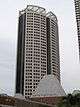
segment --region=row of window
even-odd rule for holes
[[[40,37],[39,39],[40,35],[39,37],[34,37],[34,39],[33,38],[29,38],[29,36],[26,40],[26,44],[33,44],[32,40],[33,41],[34,40],[34,44],[36,44],[40,42]],[[47,44],[46,43],[46,38],[42,38],[41,36],[41,43]]]
[[[27,97],[31,95],[32,95],[31,90],[30,93],[26,93],[24,94],[28,96]]]
[[[33,24],[33,20],[29,20],[31,21],[27,21],[27,26],[32,26],[34,24],[35,27],[37,25],[45,28],[45,22],[40,22],[36,20],[36,22],[35,20]]]
[[[37,14],[32,15],[34,14],[27,14],[27,19],[32,18],[34,17],[36,21],[36,19],[41,19],[43,21],[47,20],[46,19],[46,17],[41,15],[40,17],[40,14],[36,15]]]
[[[26,54],[26,59],[31,59],[33,58],[29,58],[32,57],[32,54]],[[41,58],[46,58],[46,50],[44,54],[42,53],[41,52]],[[40,54],[38,52],[34,52],[37,53],[33,55],[36,56],[38,59],[40,56]],[[35,57],[34,58],[35,60]]]
[[[32,66],[32,63],[30,63],[28,62],[28,63],[26,63],[26,68],[27,68],[27,66]],[[34,63],[34,66],[40,66],[40,63]],[[41,65],[42,67],[46,67],[46,65],[43,64],[43,65]],[[56,61],[56,59],[54,59],[54,61]],[[46,61],[46,59],[44,61]],[[52,59],[53,60],[53,59]],[[26,61],[27,62],[27,61]]]
[[[26,70],[26,75],[32,75],[34,74],[34,75],[40,76],[40,70],[31,70]],[[34,71],[33,74],[32,71]]]
[[[39,70],[40,69],[40,66],[34,66],[34,71],[37,70]],[[29,72],[30,67],[32,70],[31,66],[26,66],[26,72]],[[41,67],[42,72],[44,70],[46,70],[46,67]],[[39,71],[39,72],[40,72],[41,71]],[[37,71],[37,72],[38,72],[38,71]]]
[[[42,28],[46,28],[45,23],[44,25],[39,23],[33,23],[33,21],[29,21],[31,22],[27,22],[26,27],[27,28],[33,28],[33,24],[34,24],[34,28],[40,28],[41,27]],[[30,23],[30,24],[29,25],[29,23]],[[45,29],[45,30],[46,30],[47,29]]]
[[[28,89],[25,91],[33,91],[29,89]],[[33,86],[33,88],[36,88],[38,86]],[[30,88],[27,86],[25,86],[25,88]]]
[[[34,46],[34,51],[33,51],[32,52],[32,48],[26,48],[26,56],[32,56],[32,54],[27,54],[29,53],[33,53],[34,52],[34,57],[35,56],[41,55],[40,54],[40,47],[36,46]],[[45,48],[41,47],[41,54],[46,55],[46,48],[44,47]],[[45,56],[40,56],[43,57]],[[53,47],[52,49],[54,49]],[[43,49],[44,49],[44,50],[43,51]],[[56,51],[55,50],[55,52],[56,52]]]

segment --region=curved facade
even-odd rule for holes
[[[60,78],[59,61],[59,48],[58,31],[57,19],[56,16],[51,12],[50,11],[47,15],[45,9],[41,7],[30,5],[28,5],[26,9],[19,12],[19,20],[18,35],[18,39],[17,56],[17,67],[16,72],[17,70],[16,77],[16,93],[20,93],[24,95],[26,97],[30,97],[37,87],[37,86],[44,75],[51,74],[56,75],[56,76],[60,82]]]
[[[52,74],[56,76],[59,81],[60,81],[60,68],[59,53],[59,44],[58,29],[58,23],[57,18],[52,12],[48,12],[50,13],[47,13],[47,66],[48,64],[47,68],[47,72],[48,74]]]
[[[25,96],[29,96],[32,95],[33,91],[35,91],[35,88],[37,88],[37,86],[41,79],[47,72],[47,51],[46,36],[46,19],[45,14],[41,13],[40,9],[41,10],[42,8],[42,11],[46,11],[43,8],[39,7],[40,8],[33,6],[31,6],[27,8],[26,15],[26,30],[25,34],[26,32],[25,37],[25,66],[24,70],[25,68],[24,73],[24,94]]]

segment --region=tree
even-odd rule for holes
[[[67,96],[62,98],[62,100],[58,105],[58,107],[80,107],[80,94],[77,94],[73,96],[72,94],[68,94]]]

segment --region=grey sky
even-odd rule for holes
[[[17,37],[18,19],[18,11],[24,9],[27,5],[32,4],[37,5],[43,7],[48,11],[51,11],[55,13],[58,19],[59,29],[60,48],[60,54],[61,72],[61,81],[62,85],[66,92],[70,92],[75,89],[79,89],[80,87],[80,67],[78,55],[78,44],[76,28],[76,23],[74,7],[74,0],[0,0],[0,92],[7,93],[10,95],[12,95],[14,94],[15,80],[15,75],[16,57],[16,53]]]

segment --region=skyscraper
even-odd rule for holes
[[[60,72],[59,55],[59,47],[58,30],[58,22],[56,17],[52,12],[46,13],[46,11],[44,8],[32,5],[28,5],[27,8],[19,12],[19,16],[18,33],[18,37],[17,54],[17,58],[16,75],[16,93],[20,93],[26,97],[30,97],[37,87],[37,86],[44,75],[51,74],[55,75],[60,82]]]
[[[79,59],[80,57],[80,0],[74,0],[75,4],[75,9],[76,15],[77,27],[78,37],[79,49]]]
[[[47,31],[47,74],[51,74],[56,75],[57,78],[60,82],[60,66],[59,62],[60,64],[59,57],[59,44],[58,29],[58,22],[57,18],[52,12],[48,12],[46,15],[46,19],[47,27],[46,25]]]

